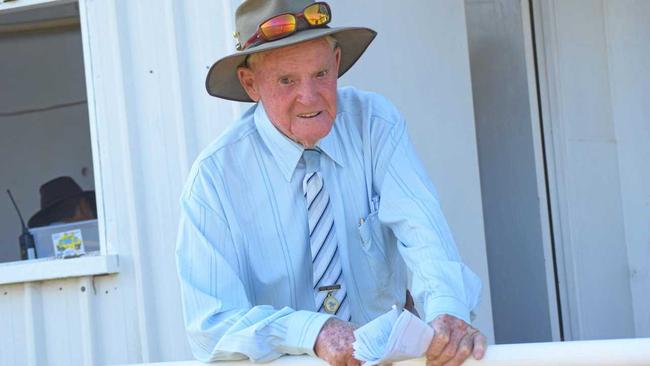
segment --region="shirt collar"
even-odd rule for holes
[[[301,157],[304,149],[301,145],[293,141],[277,130],[268,117],[261,102],[259,102],[254,113],[254,119],[256,127],[263,141],[269,149],[286,180],[290,181],[297,164]]]
[[[315,145],[337,164],[342,167],[344,167],[342,155],[340,145],[340,139],[337,137],[338,133],[337,125],[340,123],[338,114],[330,131],[330,132]]]
[[[279,131],[270,121],[262,103],[259,101],[254,114],[254,119],[256,127],[265,145],[267,146],[286,180],[290,181],[304,150],[303,146],[290,139]],[[336,135],[335,127],[338,121],[335,121],[331,131],[323,138],[317,142],[316,147],[324,153],[336,163],[343,167],[343,162],[339,145]]]

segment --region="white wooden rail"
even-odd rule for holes
[[[650,338],[641,338],[637,339],[627,339],[584,341],[495,345],[490,346],[483,360],[479,361],[471,359],[465,362],[462,366],[572,366],[576,365],[593,366],[646,366],[650,365]],[[322,366],[327,364],[321,360],[307,356],[286,356],[265,365],[274,366]],[[196,361],[186,361],[181,362],[146,364],[150,366],[201,366],[206,364]],[[219,362],[214,364],[220,366],[233,366],[260,365],[247,361]],[[394,366],[425,366],[425,359],[416,359],[398,363]]]

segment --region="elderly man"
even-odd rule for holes
[[[204,361],[249,358],[255,361],[268,361],[286,354],[311,354],[337,366],[360,364],[353,356],[354,329],[391,309],[394,304],[412,309],[413,298],[422,306],[423,317],[436,331],[426,355],[429,365],[460,365],[470,354],[481,359],[486,349],[485,337],[469,324],[470,312],[479,302],[480,280],[461,262],[433,188],[410,143],[403,118],[390,102],[378,95],[349,88],[337,89],[337,78],[349,69],[367,48],[377,33],[367,28],[330,28],[331,10],[326,3],[303,0],[245,0],[236,13],[238,52],[215,62],[208,75],[206,86],[211,95],[231,100],[256,102],[228,131],[202,152],[191,171],[181,199],[182,210],[177,249],[177,258],[187,332],[195,358]],[[408,292],[407,269],[413,274]]]

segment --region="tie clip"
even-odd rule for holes
[[[326,291],[332,291],[337,290],[341,288],[341,285],[339,284],[334,284],[336,285],[323,286],[319,287],[318,290],[319,292]]]

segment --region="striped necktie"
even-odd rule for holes
[[[312,149],[306,149],[303,154],[306,167],[306,171],[303,183],[303,190],[306,201],[308,218],[309,236],[313,269],[313,280],[312,284],[315,292],[315,301],[318,311],[333,314],[346,321],[350,320],[349,302],[342,272],[339,249],[334,225],[333,212],[328,194],[321,175],[319,171],[320,167],[320,151]]]

